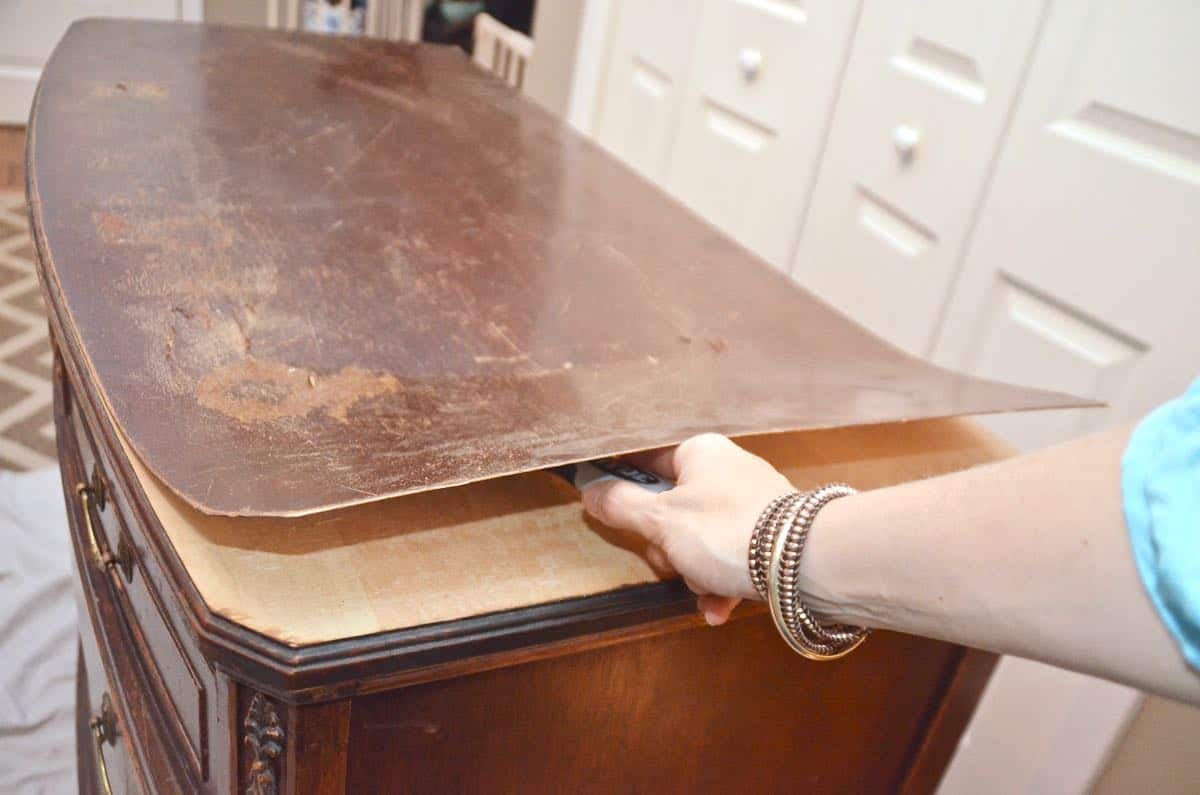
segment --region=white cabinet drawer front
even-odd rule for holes
[[[804,49],[812,45],[808,4],[793,0],[710,0],[705,6],[698,38],[693,77],[695,90],[714,105],[772,131],[778,130],[788,117],[790,100],[797,94],[798,82],[803,81],[808,57]]]
[[[800,2],[796,0],[704,0],[698,25],[689,79],[682,104],[680,126],[666,176],[668,187],[692,208],[776,266],[787,266],[811,185],[857,11],[857,2]]]
[[[1044,0],[1028,0],[1003,4],[957,0],[915,1],[871,0],[864,8],[818,181],[792,271],[799,281],[873,330],[914,353],[927,353],[973,217],[1046,10]]]

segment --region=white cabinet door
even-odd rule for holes
[[[1023,447],[1041,446],[1100,426],[1132,420],[1183,390],[1200,371],[1200,337],[1196,315],[1200,305],[1200,53],[1200,4],[1184,0],[1148,4],[1131,0],[1055,0],[1046,24],[935,348],[935,361],[980,375],[1070,391],[1110,402],[1108,410],[1038,413],[987,420],[992,427]],[[942,785],[942,795],[985,792],[1084,792],[1138,700],[1128,688],[1007,658],[994,676]]]
[[[667,186],[674,194],[713,223],[776,266],[787,268],[811,186],[859,3],[846,0],[704,0],[680,120],[667,175]]]
[[[24,124],[27,120],[33,95],[44,63],[70,23],[77,19],[96,16],[165,19],[199,19],[201,4],[195,0],[0,0],[0,124]]]
[[[678,124],[678,115],[692,51],[695,22],[699,14],[700,0],[620,0],[613,11],[613,37],[602,88],[595,134],[600,143],[651,180],[663,182],[668,158]]]
[[[1182,391],[1200,370],[1200,335],[1195,331],[1200,303],[1200,51],[1200,5],[1184,0],[1147,4],[1129,0],[1070,0],[1055,3],[963,267],[935,352],[936,361],[980,375],[1069,391],[1110,402],[1111,409],[1007,417],[992,424],[1022,446],[1044,445],[1109,423],[1136,418],[1158,403]]]
[[[1024,73],[1043,16],[1045,0],[997,3],[980,0],[868,0],[864,6],[816,187],[805,222],[792,272],[800,283],[886,339],[919,355],[927,355],[972,219]]]

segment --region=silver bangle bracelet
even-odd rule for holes
[[[844,483],[827,484],[806,494],[792,493],[776,498],[762,511],[752,534],[749,552],[750,577],[761,596],[768,601],[776,627],[792,649],[809,659],[829,660],[844,656],[861,644],[869,632],[866,628],[836,624],[822,625],[798,596],[798,574],[801,558],[810,528],[819,511],[831,501],[858,492]]]
[[[774,499],[761,514],[751,538],[749,553],[749,567],[751,579],[761,598],[767,599],[767,578],[774,541],[794,516],[804,496],[798,492],[791,492]]]
[[[767,528],[772,525],[780,509],[784,504],[801,496],[797,491],[775,497],[759,515],[751,535],[748,553],[748,568],[751,581],[761,598],[766,599],[766,589],[767,569],[769,565],[769,552],[774,536],[768,536]]]

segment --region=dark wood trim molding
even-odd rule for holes
[[[961,658],[940,699],[938,708],[932,719],[920,745],[913,755],[913,761],[901,789],[902,795],[915,795],[935,792],[958,746],[959,741],[975,711],[981,696],[999,659],[998,655],[980,650],[963,649]]]

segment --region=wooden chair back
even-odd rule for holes
[[[506,26],[495,18],[485,13],[480,13],[474,18],[473,39],[473,61],[516,88],[522,87],[528,62],[533,53],[533,42],[531,38]]]

